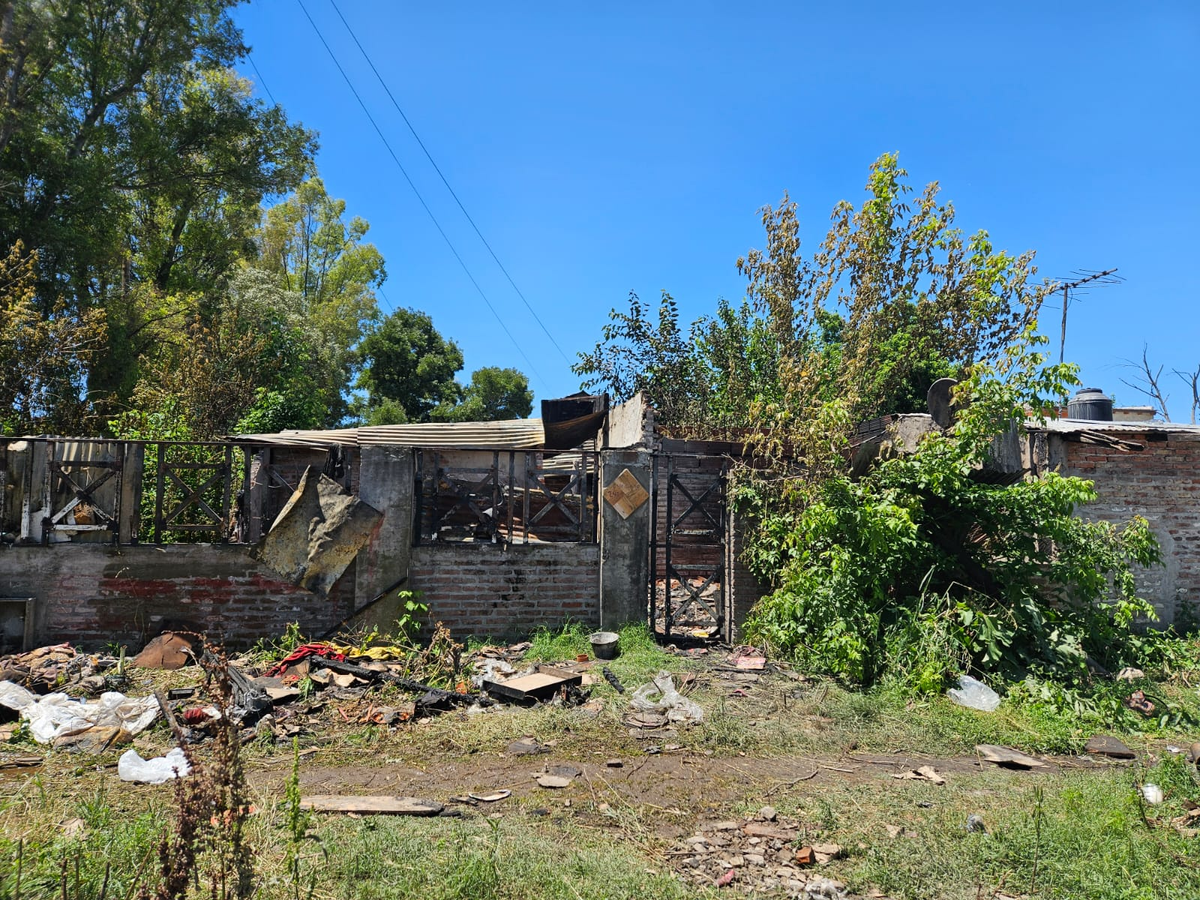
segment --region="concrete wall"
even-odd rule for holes
[[[34,645],[67,640],[86,646],[102,646],[112,640],[138,650],[147,639],[168,628],[186,628],[208,633],[236,647],[246,647],[261,637],[280,634],[289,622],[298,621],[305,634],[319,634],[338,623],[353,610],[353,566],[334,587],[328,600],[286,583],[252,559],[246,546],[201,544],[160,547],[69,544],[46,547],[0,547],[0,596],[37,598]]]
[[[430,605],[429,619],[443,622],[457,637],[478,636],[504,638],[525,636],[539,626],[557,627],[569,620],[581,621],[590,627],[600,624],[599,586],[600,552],[596,545],[563,543],[503,546],[483,543],[426,544],[412,549],[407,589],[422,591],[424,602]]]
[[[654,422],[653,409],[640,391],[628,401],[610,408],[605,423],[602,436],[602,449],[625,449],[641,447],[648,448],[652,445],[654,434]]]
[[[359,463],[359,499],[384,514],[383,520],[355,561],[356,574],[354,585],[357,607],[364,610],[356,621],[386,629],[400,616],[400,610],[394,589],[402,586],[409,570],[413,539],[413,508],[415,480],[414,452],[409,448],[367,446],[362,448]]]
[[[622,451],[606,451],[601,454],[600,511],[600,620],[605,629],[612,630],[629,623],[646,621],[648,610],[649,554],[651,503],[649,499],[624,519],[604,498],[604,490],[627,469],[648,493],[651,486],[651,454],[643,449]]]
[[[1138,572],[1139,590],[1157,608],[1163,625],[1172,623],[1183,603],[1200,615],[1200,440],[1196,436],[1162,432],[1141,434],[1122,432],[1120,438],[1145,444],[1141,452],[1127,452],[1096,445],[1065,441],[1059,436],[1049,435],[1049,460],[1065,474],[1093,480],[1098,494],[1097,501],[1078,510],[1083,519],[1123,522],[1138,513],[1146,518],[1160,541],[1166,565]]]

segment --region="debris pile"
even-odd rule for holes
[[[841,845],[814,840],[820,834],[817,827],[779,816],[772,807],[764,807],[758,815],[745,820],[727,820],[705,824],[693,835],[681,840],[670,852],[676,869],[687,879],[698,885],[726,887],[748,893],[779,892],[798,898],[843,898],[847,896],[845,884],[820,873],[820,867],[845,854]]]

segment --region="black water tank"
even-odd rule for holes
[[[1096,421],[1113,421],[1113,401],[1097,388],[1085,388],[1078,391],[1068,404],[1068,418],[1073,419]]]

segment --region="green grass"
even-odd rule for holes
[[[350,900],[420,897],[432,900],[507,898],[536,898],[540,900],[599,900],[636,897],[664,900],[696,896],[661,865],[655,863],[628,843],[562,819],[554,822],[517,813],[501,819],[412,819],[377,817],[356,820],[340,817],[315,819],[299,849],[299,896],[334,897]],[[70,900],[98,898],[108,870],[108,897],[128,897],[154,872],[156,840],[163,820],[160,811],[148,811],[132,817],[112,811],[102,799],[87,805],[87,835],[74,842],[61,837],[26,841],[20,852],[21,896],[32,899],[66,897]],[[269,808],[250,820],[249,834],[255,848],[256,896],[270,900],[297,896],[297,886],[284,865],[288,839],[286,811]],[[0,838],[0,898],[15,895],[18,842]],[[65,861],[68,881],[65,896],[60,881]],[[196,895],[207,895],[207,884]]]
[[[619,630],[619,655],[612,661],[597,661],[606,666],[630,689],[648,681],[659,671],[677,672],[690,667],[692,661],[667,651],[658,644],[649,628],[644,624],[632,624]],[[530,648],[524,658],[532,662],[553,662],[574,661],[578,655],[586,654],[593,659],[589,636],[593,631],[579,623],[571,623],[557,630],[541,629],[533,635]]]
[[[866,848],[846,862],[842,872],[852,884],[872,884],[898,898],[976,898],[981,885],[986,897],[994,885],[1014,896],[1100,900],[1188,900],[1200,896],[1200,849],[1195,838],[1184,837],[1169,824],[1170,817],[1184,811],[1179,797],[1197,795],[1193,778],[1188,791],[1158,807],[1145,807],[1150,823],[1144,822],[1133,775],[1128,769],[1102,772],[1073,772],[1052,778],[1030,777],[1013,784],[1013,778],[993,776],[956,785],[953,775],[945,788],[921,785],[894,788],[894,797],[874,804],[866,816],[846,815],[847,809],[862,810],[864,797],[849,796],[827,802],[840,809],[838,837],[851,845],[862,842]],[[1145,774],[1146,779],[1178,783],[1177,763],[1166,763]],[[964,820],[972,813],[982,816],[990,834],[968,833]],[[889,838],[880,824],[889,819],[918,836]],[[916,805],[921,801],[934,804],[927,809]]]

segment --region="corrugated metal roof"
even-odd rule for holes
[[[1030,422],[1026,426],[1031,430],[1042,430],[1048,432],[1066,434],[1084,432],[1110,433],[1123,435],[1130,434],[1165,433],[1194,437],[1200,439],[1200,425],[1151,421],[1129,422],[1100,421],[1073,419],[1047,419],[1044,423]]]
[[[545,438],[542,420],[538,418],[492,422],[434,423],[375,426],[334,430],[295,430],[272,434],[236,435],[236,440],[259,444],[293,446],[328,446],[336,444],[359,446],[377,445],[451,449],[531,449],[543,446]]]

